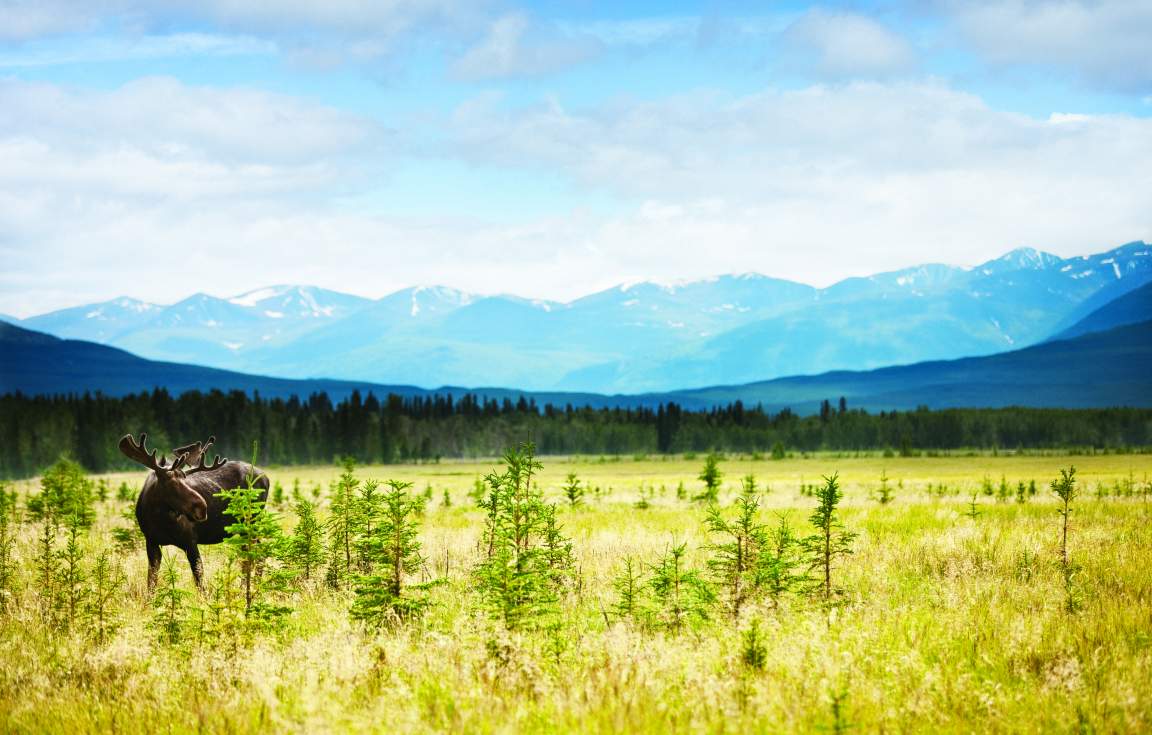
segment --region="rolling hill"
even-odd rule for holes
[[[426,396],[434,392],[459,397],[467,393],[498,399],[529,396],[539,403],[632,407],[653,407],[673,400],[690,409],[708,408],[737,400],[775,410],[787,407],[804,414],[816,411],[821,400],[845,396],[852,407],[873,410],[912,409],[922,405],[933,408],[1022,406],[1063,407],[1152,406],[1152,320],[985,357],[928,362],[856,372],[842,371],[695,390],[625,395],[552,392],[525,392],[505,389],[444,387],[433,391],[415,387],[332,380],[294,380],[258,376],[190,365],[149,361],[112,347],[81,341],[65,340],[0,323],[0,393],[50,394],[91,391],[122,395],[161,386],[176,394],[189,390],[236,389],[272,397],[305,396],[321,390],[338,400],[354,391]]]
[[[1147,284],[1117,298],[1092,312],[1070,327],[1057,335],[1052,339],[1067,339],[1094,332],[1105,331],[1116,327],[1129,325],[1152,319],[1152,284]]]

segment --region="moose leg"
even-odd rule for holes
[[[149,596],[154,592],[157,583],[158,573],[161,565],[162,557],[161,548],[159,544],[147,540],[146,547],[148,562],[147,588]]]
[[[193,545],[185,550],[192,573],[197,587],[200,592],[204,592],[203,577],[203,561],[197,546]]]

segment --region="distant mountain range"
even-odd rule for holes
[[[1065,259],[1031,249],[1016,250],[972,269],[933,264],[839,282],[825,289],[754,274],[720,277],[676,285],[628,284],[566,303],[497,296],[481,297],[441,287],[411,288],[374,300],[307,286],[280,286],[257,289],[226,300],[199,293],[169,307],[149,304],[126,297],[14,321],[17,325],[56,336],[116,346],[147,358],[287,378],[320,378],[432,388],[444,385],[505,386],[536,391],[634,394],[757,381],[778,377],[986,355],[1040,343],[1066,332],[1089,313],[1152,281],[1152,246],[1137,241],[1103,253]]]
[[[836,371],[815,375],[701,389],[627,395],[519,391],[496,388],[442,388],[432,391],[410,386],[329,380],[295,380],[249,375],[203,367],[145,360],[118,349],[89,342],[64,340],[0,322],[0,393],[18,391],[35,394],[99,391],[111,395],[123,395],[162,386],[174,393],[211,389],[257,391],[267,397],[305,396],[322,390],[338,400],[355,391],[423,397],[432,392],[460,397],[466,393],[497,399],[531,396],[539,403],[632,407],[674,402],[695,410],[738,401],[777,410],[787,407],[803,414],[815,411],[821,401],[846,397],[851,406],[873,410],[911,409],[923,405],[933,408],[1022,406],[1065,407],[1152,406],[1152,285],[1147,285],[1099,308],[1066,331],[1073,336],[991,356],[929,362],[864,371]]]

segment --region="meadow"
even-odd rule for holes
[[[277,486],[268,505],[289,538],[297,531],[300,501],[314,503],[323,552],[306,576],[296,560],[270,550],[260,577],[265,613],[245,615],[235,547],[204,546],[208,588],[198,594],[182,553],[167,547],[160,588],[148,595],[142,542],[130,514],[144,471],[89,477],[95,515],[74,531],[44,511],[41,479],[11,482],[0,550],[0,731],[29,732],[1144,732],[1152,725],[1152,455],[952,454],[943,456],[809,455],[775,459],[746,455],[722,456],[715,502],[702,498],[704,456],[542,457],[533,481],[554,520],[550,528],[571,551],[557,573],[522,595],[540,595],[513,615],[495,603],[484,477],[501,466],[498,459],[354,468],[355,482],[338,466],[265,468]],[[401,575],[415,604],[392,615],[352,616],[372,565],[333,576],[335,522],[371,478],[407,482],[415,553]],[[732,572],[730,534],[742,507],[766,549],[785,518],[794,542],[766,576]],[[831,533],[849,532],[831,563],[833,587],[820,589],[821,572],[800,540],[818,534],[810,519],[833,472],[844,495],[832,511]],[[1061,556],[1062,504],[1050,484],[1074,464],[1077,493],[1069,505],[1066,564]],[[755,477],[755,492],[740,488],[747,475]]]

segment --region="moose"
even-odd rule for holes
[[[147,433],[141,433],[138,443],[130,433],[119,441],[118,448],[125,456],[151,470],[138,497],[135,512],[139,527],[145,537],[148,562],[147,586],[150,593],[155,589],[161,560],[161,546],[175,546],[186,554],[197,587],[203,591],[203,566],[198,545],[220,543],[230,535],[225,528],[234,521],[227,513],[227,502],[219,496],[220,491],[248,486],[261,489],[260,502],[267,501],[269,479],[262,470],[246,462],[226,460],[217,455],[210,465],[204,464],[205,455],[216,439],[211,435],[206,442],[197,442],[173,449],[173,462],[167,465],[165,455],[157,456],[157,450],[148,451],[146,447]]]

